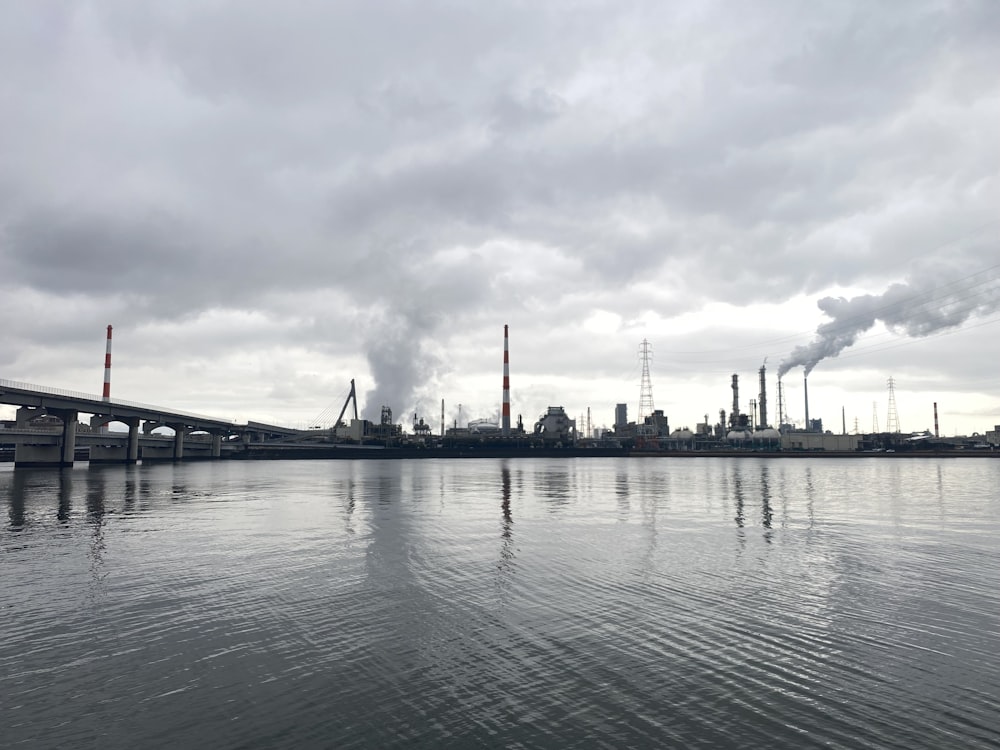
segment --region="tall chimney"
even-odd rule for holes
[[[934,410],[934,430],[935,438],[939,438],[939,432],[938,413],[937,402],[934,402],[933,406]]]
[[[807,376],[804,376],[803,380],[804,384],[805,415],[805,427],[806,431],[811,431],[811,424],[809,416],[808,386],[807,380]]]
[[[738,375],[733,373],[731,387],[733,391],[733,399],[732,410],[730,416],[730,423],[733,429],[739,428],[739,418]]]
[[[508,333],[508,325],[504,324],[503,379],[502,416],[502,435],[506,437],[510,435],[510,401],[509,368]]]
[[[104,370],[104,379],[102,401],[106,402],[110,401],[111,365],[112,330],[112,326],[108,324],[107,331],[106,352]]]
[[[758,402],[759,406],[759,429],[765,429],[768,427],[767,410],[765,366],[762,365],[759,372],[759,384],[760,390]]]

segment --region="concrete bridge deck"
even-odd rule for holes
[[[0,403],[18,407],[14,426],[0,431],[0,442],[15,444],[15,466],[69,466],[73,464],[77,443],[90,445],[91,462],[135,463],[139,458],[141,445],[143,459],[182,460],[185,456],[185,438],[190,435],[189,450],[207,457],[220,458],[223,442],[237,439],[244,443],[274,439],[286,439],[304,431],[256,422],[238,424],[233,421],[156,406],[121,400],[105,400],[93,395],[0,379]],[[108,431],[105,426],[112,422],[120,422],[128,427],[128,433]],[[90,414],[89,429],[78,429],[80,414]],[[153,430],[165,426],[174,431],[172,436],[153,435]],[[59,422],[45,425],[38,423],[43,417],[56,418]]]

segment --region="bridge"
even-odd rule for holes
[[[107,399],[97,396],[0,379],[0,404],[18,406],[14,425],[0,425],[0,444],[15,444],[15,466],[72,466],[79,447],[89,447],[89,460],[93,463],[136,463],[139,459],[179,461],[188,458],[219,459],[225,444],[247,445],[251,442],[293,439],[304,431],[256,422],[238,424],[232,421],[133,402]],[[106,430],[110,422],[121,422],[129,428],[127,433]],[[173,437],[153,433],[158,427],[168,427],[174,431]],[[89,424],[80,425],[80,414],[91,414]]]

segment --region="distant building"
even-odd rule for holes
[[[643,434],[659,437],[665,437],[669,436],[670,432],[668,421],[662,410],[657,409],[653,411],[651,415],[647,416],[644,421],[644,427]]]
[[[991,446],[1000,446],[1000,425],[995,425],[993,430],[985,432],[984,441]]]
[[[628,425],[627,409],[627,404],[623,403],[616,404],[615,411],[614,430],[617,432],[623,431]]]
[[[534,434],[540,437],[546,442],[573,443],[576,439],[576,425],[575,420],[570,419],[562,406],[549,406],[546,413],[541,416],[534,426]]]

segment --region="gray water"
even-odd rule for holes
[[[0,470],[0,498],[8,517],[0,532],[0,746],[85,748],[604,747],[933,748],[1000,747],[1000,461],[988,459],[642,459],[227,462],[50,470]]]

